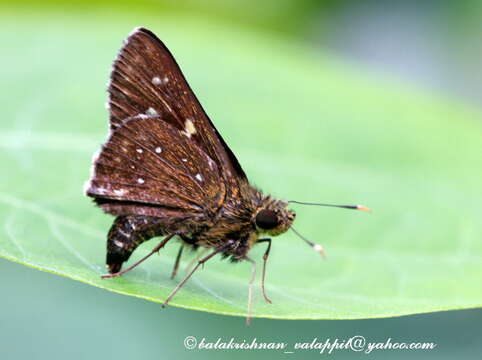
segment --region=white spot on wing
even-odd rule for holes
[[[187,162],[188,161],[187,158],[182,158],[183,163],[184,162]]]
[[[212,171],[214,168],[214,161],[210,158],[209,157],[208,162],[209,167]]]
[[[191,119],[187,118],[185,121],[185,130],[181,132],[189,138],[191,138],[191,136],[197,132],[197,131]]]
[[[135,150],[139,153],[143,153],[143,149],[139,148]]]
[[[164,85],[168,83],[169,82],[169,78],[167,77],[166,76],[161,79],[160,77],[156,76],[151,79],[152,84],[157,85]]]
[[[150,107],[146,110],[146,114],[149,115],[154,116],[158,115],[157,111],[154,108]]]
[[[145,180],[142,178],[138,178],[137,181],[139,184],[144,184]]]
[[[198,181],[202,182],[203,180],[202,176],[200,175],[202,174],[197,173],[199,174],[195,174],[197,175],[195,176]]]
[[[156,153],[160,154],[162,151],[161,147],[156,147],[155,150]]]
[[[149,116],[145,114],[139,114],[136,116],[142,119],[146,119],[150,117]]]
[[[120,196],[124,195],[124,193],[125,195],[127,191],[123,189],[116,189],[115,191],[114,189],[114,194]]]

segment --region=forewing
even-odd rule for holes
[[[180,131],[182,136],[193,142],[215,161],[222,177],[227,186],[228,193],[233,197],[237,194],[240,183],[248,180],[234,155],[215,128],[192,91],[172,55],[163,43],[149,30],[143,28],[139,28],[134,30],[125,42],[114,63],[109,90],[110,125],[113,130],[122,125],[124,119],[142,114],[151,115],[159,115],[158,120],[165,122]]]
[[[86,188],[87,195],[97,198],[99,203],[106,211],[122,205],[138,206],[144,204],[193,213],[212,214],[220,207],[225,195],[225,187],[220,178],[216,163],[200,148],[186,137],[180,131],[156,116],[141,115],[126,120],[114,130],[98,155],[93,161],[93,172]],[[105,200],[115,200],[114,204]]]

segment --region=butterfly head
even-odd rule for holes
[[[268,197],[258,209],[254,217],[254,223],[259,232],[274,236],[280,235],[288,230],[295,218],[296,214],[291,210],[287,208],[288,203],[279,200],[275,200]]]

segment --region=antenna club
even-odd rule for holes
[[[320,255],[324,258],[326,258],[326,254],[325,251],[322,246],[318,244],[314,244],[313,247],[313,249],[319,253],[320,253]]]
[[[357,210],[364,211],[369,213],[373,213],[373,211],[369,208],[365,206],[361,205],[357,205],[356,208]]]

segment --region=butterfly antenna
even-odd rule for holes
[[[371,209],[365,206],[361,205],[342,205],[332,204],[316,203],[302,202],[293,200],[289,200],[288,203],[292,203],[306,205],[320,206],[333,207],[343,208],[347,209],[358,210],[368,212],[370,212],[371,214],[372,210]]]
[[[316,251],[325,258],[326,258],[326,254],[324,248],[319,244],[317,244],[309,240],[302,235],[292,227],[291,226],[291,230],[299,237],[303,240]]]

